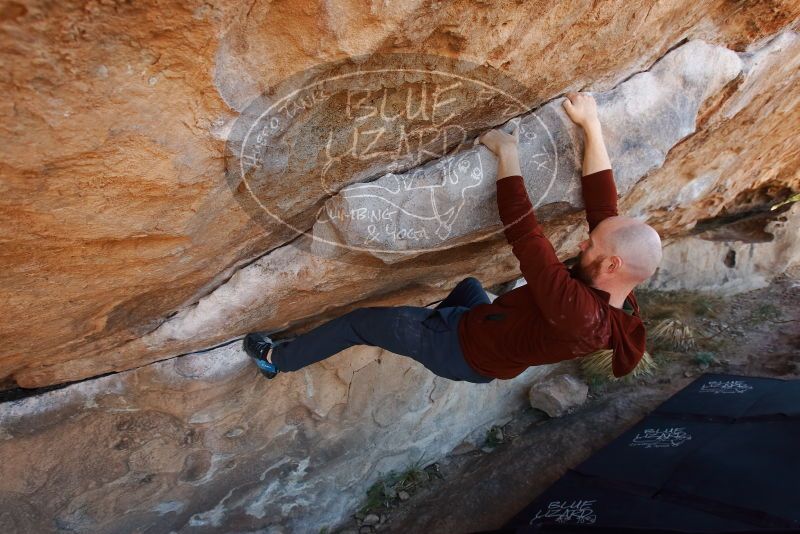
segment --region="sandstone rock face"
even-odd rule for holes
[[[495,196],[496,159],[484,145],[436,160],[406,173],[391,173],[365,184],[350,185],[326,202],[323,220],[316,223],[314,231],[343,236],[347,246],[371,252],[386,262],[407,260],[409,256],[474,240],[492,227],[499,233]],[[702,41],[691,41],[664,56],[648,71],[638,74],[610,91],[595,95],[608,151],[616,169],[615,177],[619,194],[623,194],[648,171],[662,165],[669,148],[694,131],[698,110],[707,97],[717,93],[741,72],[742,62],[736,54],[727,48],[710,45]],[[563,98],[559,98],[513,120],[513,125],[519,125],[521,171],[531,198],[535,200],[534,207],[559,204],[562,210],[579,208],[583,205],[580,190],[582,136],[562,109]],[[381,219],[329,216],[341,213],[381,213]],[[327,224],[335,226],[335,231],[317,228]],[[326,240],[314,250],[319,250],[330,242]],[[514,126],[508,124],[503,128],[510,133]]]
[[[268,330],[279,330],[287,324],[280,319],[296,314],[280,307],[297,304],[295,277],[314,287],[326,286],[325,301],[330,306],[338,301],[344,306],[384,287],[388,280],[376,273],[389,272],[396,279],[421,270],[425,264],[393,265],[402,255],[416,256],[429,249],[442,253],[461,243],[474,241],[489,231],[502,240],[494,195],[495,162],[485,147],[476,147],[439,160],[408,175],[390,174],[364,185],[350,186],[328,201],[327,214],[337,209],[381,211],[398,203],[402,206],[383,227],[379,236],[388,237],[387,228],[414,227],[430,230],[428,240],[374,241],[368,251],[382,259],[372,272],[364,267],[364,252],[354,245],[368,241],[373,225],[351,219],[339,225],[326,218],[289,247],[277,249],[237,272],[230,280],[194,306],[186,308],[153,331],[117,349],[112,355],[104,353],[95,358],[39,366],[36,370],[21,374],[31,380],[61,381],[83,377],[84,369],[102,372],[119,369],[119,363],[153,358],[153,352],[172,354],[220,341],[219,335],[236,333],[243,321],[269,317]],[[685,44],[661,59],[651,71],[636,75],[613,91],[596,95],[611,158],[621,162],[617,176],[619,192],[623,194],[650,169],[662,164],[667,149],[692,130],[701,101],[709,94],[715,94],[741,72],[741,60],[733,51],[696,41]],[[562,212],[575,211],[581,206],[578,163],[582,148],[570,141],[577,133],[557,100],[532,114],[520,118],[521,159],[532,198],[538,198],[537,205],[556,206]],[[465,200],[451,216],[414,223],[425,207],[433,207],[449,195]],[[435,192],[414,182],[431,182],[438,168],[453,170]],[[319,315],[313,298],[308,299],[309,315]],[[631,143],[625,132],[637,131],[636,143]],[[364,189],[379,189],[381,193],[362,196]],[[553,219],[553,214],[543,213],[542,220]],[[638,99],[637,94],[651,94],[647,99]],[[364,206],[352,204],[366,198]],[[477,190],[466,198],[466,190]],[[354,272],[364,277],[354,280]]]
[[[765,287],[776,273],[783,273],[800,264],[800,241],[797,236],[800,225],[800,204],[796,204],[761,229],[765,234],[764,239],[747,241],[735,239],[735,235],[715,237],[713,231],[676,239],[667,245],[658,272],[648,281],[647,286],[652,289],[665,290],[692,289],[710,291],[720,294],[730,294]]]
[[[515,379],[478,385],[438,378],[415,361],[374,348],[355,347],[300,372],[266,381],[237,346],[231,345],[207,353],[184,356],[2,405],[0,416],[0,530],[5,533],[84,532],[239,532],[243,531],[318,532],[322,526],[335,524],[360,505],[369,485],[392,469],[401,471],[414,461],[434,461],[465,440],[479,444],[489,428],[523,403],[528,385],[543,372],[533,367]]]
[[[317,194],[327,132],[354,132],[345,92],[331,95],[330,113],[318,114],[299,106],[288,137],[297,140],[287,151],[270,151],[267,163],[277,168],[290,160],[289,173],[272,183],[284,222],[258,220],[245,208],[247,193],[226,180],[225,144],[253,100],[279,94],[284,80],[312,79],[319,65],[365,56],[373,66],[385,54],[416,54],[461,60],[482,70],[481,80],[494,87],[511,78],[527,90],[521,100],[534,115],[554,122],[563,161],[574,160],[580,141],[551,110],[565,91],[580,89],[619,97],[606,109],[627,120],[645,111],[636,124],[608,123],[620,161],[615,170],[623,181],[648,175],[625,196],[626,211],[648,217],[667,233],[681,235],[697,220],[731,206],[739,194],[767,185],[792,188],[797,182],[791,127],[797,116],[797,33],[777,34],[797,23],[800,7],[788,0],[732,8],[725,2],[706,6],[686,0],[646,6],[619,0],[586,7],[559,3],[426,6],[414,2],[368,10],[353,6],[188,3],[168,10],[147,2],[134,5],[11,3],[3,10],[2,30],[5,104],[2,210],[6,230],[2,282],[6,305],[0,371],[4,386],[41,386],[127,369],[229,339],[256,327],[302,329],[341,312],[354,301],[414,304],[418,295],[433,301],[467,273],[479,276],[488,285],[514,278],[514,261],[501,239],[485,238],[497,230],[489,188],[481,189],[485,202],[474,212],[480,227],[471,225],[464,209],[447,237],[455,247],[388,264],[367,252],[337,251],[337,260],[299,259],[281,249],[289,246],[309,251],[324,233],[315,223],[330,194]],[[257,257],[270,266],[265,276],[286,288],[256,295],[236,295],[236,327],[218,320],[199,336],[168,323],[217,290]],[[648,91],[632,100],[621,84],[637,72],[656,70],[667,52],[702,40],[721,56],[710,68],[703,55],[654,80],[645,75],[629,86]],[[575,189],[549,194],[539,207],[562,255],[575,251],[570,241],[560,241],[572,228],[566,213],[577,207]],[[329,191],[381,178],[393,160],[352,158],[335,166]],[[452,108],[465,127],[459,142],[508,119],[496,106],[458,98]],[[363,273],[356,286],[320,280],[318,269]],[[387,79],[389,90],[420,89],[423,79]],[[447,210],[456,206],[447,192],[436,225],[448,229]],[[575,170],[559,175],[558,187],[569,189]],[[540,191],[535,173],[525,177],[534,193]],[[708,82],[726,80],[726,72],[737,77],[723,88]],[[318,236],[307,244],[296,229]],[[38,351],[45,330],[49,353]],[[733,53],[744,63],[737,75]],[[653,138],[654,121],[665,131]],[[306,299],[295,298],[300,290],[311,290]],[[663,167],[645,171],[665,156]],[[144,339],[161,326],[156,339]]]
[[[582,137],[561,110],[564,92],[583,89],[595,94],[619,189],[621,212],[653,223],[666,239],[665,261],[652,286],[742,289],[797,263],[797,206],[767,210],[800,188],[797,125],[800,120],[800,5],[788,0],[733,6],[728,2],[595,2],[591,7],[564,3],[386,3],[367,6],[342,3],[46,3],[34,1],[0,6],[4,101],[2,183],[3,258],[0,390],[88,380],[0,406],[0,528],[4,532],[150,532],[315,531],[346,516],[380,474],[422,458],[433,460],[464,440],[478,443],[486,429],[526,403],[526,393],[545,370],[533,367],[515,380],[476,385],[438,379],[412,360],[370,347],[356,347],[280,380],[264,381],[239,349],[238,337],[256,329],[295,335],[359,305],[430,305],[466,276],[476,276],[488,287],[518,278],[518,265],[501,233],[493,190],[494,159],[470,140],[489,127],[522,124],[524,178],[540,219],[562,259],[574,254],[585,232],[578,186]],[[282,101],[295,88],[337,78],[334,84]],[[454,75],[484,83],[446,84]],[[363,77],[383,65],[392,75]],[[277,102],[281,114],[260,116]],[[358,84],[341,82],[359,72]],[[753,229],[733,226],[759,220]]]

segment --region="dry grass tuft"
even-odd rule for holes
[[[651,331],[649,337],[658,346],[677,351],[686,351],[694,349],[696,346],[694,333],[692,328],[679,319],[673,319],[661,320]]]
[[[581,358],[581,369],[587,376],[601,377],[614,380],[620,379],[613,375],[612,363],[613,353],[613,349],[600,349]],[[652,375],[657,366],[656,362],[646,350],[640,361],[631,373],[622,378],[638,378],[645,375]]]

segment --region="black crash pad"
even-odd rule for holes
[[[561,478],[495,533],[552,532],[742,533],[753,532],[800,532],[800,381],[706,373],[664,402],[649,415]]]

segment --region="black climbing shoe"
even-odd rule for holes
[[[271,380],[277,375],[278,371],[274,364],[269,362],[266,358],[269,349],[274,346],[274,342],[267,336],[258,332],[250,333],[245,336],[243,344],[245,352],[252,358],[253,358],[262,374]]]

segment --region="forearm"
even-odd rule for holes
[[[496,180],[510,176],[521,175],[521,172],[517,147],[514,145],[509,145],[500,149],[497,156],[498,156]]]
[[[583,175],[585,176],[602,170],[611,168],[610,159],[607,152],[603,138],[601,126],[599,121],[593,121],[583,126],[584,138]]]

